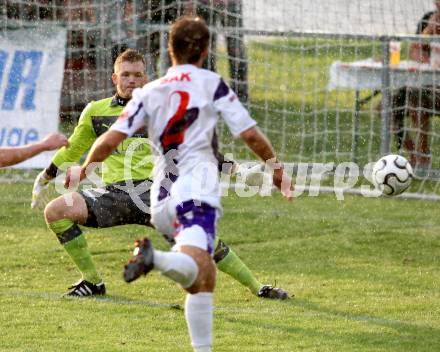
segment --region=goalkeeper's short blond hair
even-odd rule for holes
[[[132,49],[128,49],[126,50],[120,54],[119,54],[114,63],[114,71],[116,71],[116,68],[123,62],[128,62],[132,63],[141,61],[144,65],[145,67],[146,63],[144,57],[141,53],[136,50]]]

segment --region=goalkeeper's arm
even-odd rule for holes
[[[59,169],[66,172],[66,165],[70,165],[72,162],[77,163],[84,154],[90,148],[97,137],[92,125],[91,114],[92,109],[90,108],[91,104],[89,104],[84,110],[77,125],[69,139],[69,148],[63,148],[58,151],[53,158],[51,163],[44,171],[44,176],[48,181],[56,177]]]
[[[92,122],[91,118],[92,112],[92,104],[88,104],[82,113],[78,123],[73,133],[70,137],[68,147],[61,148],[54,156],[50,165],[40,173],[35,180],[32,192],[32,200],[31,207],[34,208],[44,203],[46,191],[51,180],[57,176],[59,169],[63,171],[66,169],[65,165],[74,162],[78,162],[83,154],[90,148],[96,138],[96,135],[92,126]]]

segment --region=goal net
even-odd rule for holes
[[[418,43],[421,51],[431,46],[426,36],[416,35],[421,19],[435,9],[433,0],[330,0],[326,1],[312,0],[192,0],[5,0],[0,8],[0,28],[2,32],[54,25],[67,30],[65,65],[60,104],[60,116],[63,129],[75,123],[87,102],[114,94],[111,78],[113,60],[124,48],[133,47],[145,54],[151,79],[164,73],[169,65],[166,49],[167,31],[170,22],[185,11],[194,12],[205,18],[215,36],[210,46],[211,57],[206,66],[226,76],[240,99],[249,109],[263,131],[268,135],[281,159],[294,165],[327,165],[329,170],[328,182],[331,186],[332,172],[341,163],[355,163],[361,175],[366,165],[389,153],[401,154],[410,160],[415,170],[416,179],[409,192],[421,197],[437,199],[440,164],[440,125],[436,115],[435,86],[440,76],[433,67],[433,56],[424,64],[410,61],[412,43]],[[222,150],[243,161],[251,158],[243,144],[233,139],[223,124],[219,128]],[[0,64],[0,83],[4,81]],[[434,38],[430,50],[436,47]]]

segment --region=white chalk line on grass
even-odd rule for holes
[[[90,302],[90,299],[99,303],[106,303],[118,305],[135,305],[144,306],[152,308],[161,308],[183,310],[183,306],[176,304],[157,303],[143,300],[122,299],[111,297],[77,298],[69,298],[63,297],[57,294],[32,292],[14,291],[8,292],[0,292],[0,296],[15,298],[32,298],[67,302],[72,301]],[[305,313],[304,311],[297,315],[298,318],[305,317],[327,318],[331,320],[340,319],[352,321],[358,321],[396,327],[430,328],[429,326],[419,323],[362,315],[354,315],[344,312],[332,312],[320,311],[316,309]],[[257,307],[253,308],[220,307],[216,306],[214,310],[220,312],[239,314],[267,315],[278,316],[281,314],[275,309],[273,303],[266,308]],[[301,304],[295,305],[295,299],[281,302],[270,302],[279,304],[282,310],[286,309],[285,303],[291,302],[293,306],[307,309],[307,304]]]
[[[309,196],[310,197],[318,197],[320,193],[332,193],[336,195],[346,194],[363,196],[369,198],[396,199],[396,198],[435,201],[440,201],[440,195],[435,194],[413,193],[405,192],[397,196],[389,197],[380,195],[380,192],[376,190],[369,190],[357,188],[347,188],[324,186],[296,185],[296,190],[301,192],[298,198]],[[221,183],[220,185],[222,189],[237,190],[243,190],[249,187],[241,183]],[[275,187],[272,191],[276,191]]]

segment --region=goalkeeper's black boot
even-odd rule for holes
[[[265,285],[260,288],[258,295],[258,297],[264,298],[275,299],[284,300],[289,298],[288,292],[280,288],[274,287],[270,285]]]
[[[154,254],[152,245],[150,240],[146,237],[142,239],[135,241],[135,248],[133,252],[133,256],[130,260],[125,266],[123,275],[124,279],[127,283],[134,281],[142,275],[145,275],[154,268],[153,259]]]
[[[105,286],[103,282],[96,284],[94,284],[88,281],[82,279],[76,283],[70,287],[68,288],[72,290],[68,292],[63,296],[70,297],[85,297],[90,296],[105,295],[106,291],[106,290]]]

